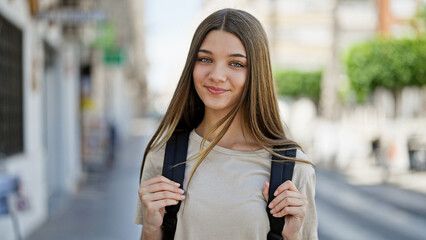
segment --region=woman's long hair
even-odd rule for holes
[[[273,151],[273,147],[284,148],[291,146],[301,147],[287,138],[280,117],[271,67],[268,42],[265,31],[257,19],[245,11],[233,9],[222,9],[211,14],[199,25],[194,34],[184,68],[170,104],[159,126],[146,148],[141,169],[142,174],[145,159],[149,151],[163,146],[175,131],[191,131],[200,124],[204,116],[204,106],[195,89],[193,81],[193,71],[199,49],[206,35],[213,30],[219,30],[228,32],[238,37],[243,44],[247,53],[248,63],[248,75],[242,97],[232,110],[213,127],[203,139],[201,151],[191,172],[188,182],[188,185],[195,171],[208,154],[224,135],[239,111],[242,111],[242,117],[244,132],[248,134],[261,146],[269,152],[280,157],[284,160],[303,161],[299,159],[291,159],[278,155]],[[222,129],[205,149],[204,144],[211,134],[222,126]]]

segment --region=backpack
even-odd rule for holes
[[[176,165],[186,161],[189,138],[190,131],[181,132],[175,131],[168,141],[166,145],[163,169],[162,170],[162,175],[173,181],[180,183],[180,188],[183,188],[183,184],[185,169],[185,164]],[[273,194],[278,187],[284,182],[292,179],[295,162],[282,162],[272,161],[271,166],[269,196],[267,206],[268,206],[274,197]],[[167,206],[162,225],[163,233],[163,240],[173,240],[175,235],[177,220],[177,214],[181,203],[179,201],[177,205]],[[267,240],[283,240],[282,233],[284,225],[284,217],[278,218],[273,217],[268,207],[266,208],[270,225],[270,230],[267,236]],[[275,152],[282,156],[291,157],[296,157],[296,149],[289,149],[291,150],[275,151]],[[279,160],[279,158],[273,155],[272,160]]]

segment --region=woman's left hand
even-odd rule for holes
[[[274,194],[275,197],[268,206],[271,210],[270,209],[271,214],[275,217],[281,217],[285,216],[285,223],[284,228],[282,234],[285,239],[289,240],[296,239],[300,239],[299,232],[305,216],[308,202],[307,203],[306,197],[301,194],[293,183],[292,181],[288,180],[280,185],[277,189]],[[265,182],[264,185],[263,195],[267,203],[268,201],[269,182]]]

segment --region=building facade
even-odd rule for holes
[[[127,136],[131,116],[144,114],[143,105],[133,104],[141,102],[145,104],[146,84],[144,63],[143,28],[137,35],[137,41],[132,33],[136,28],[125,29],[119,22],[129,24],[134,15],[138,15],[139,26],[143,26],[143,1],[131,2],[104,1],[50,0],[12,0],[0,2],[0,184],[0,240],[17,239],[17,233],[23,237],[27,236],[51,216],[60,212],[93,169],[106,169],[112,160],[117,142]],[[4,177],[16,179],[18,183],[5,197],[6,188],[2,181]],[[132,49],[138,49],[138,57],[132,56]],[[130,4],[137,4],[137,9],[132,9]],[[114,9],[121,9],[121,13],[117,13]]]

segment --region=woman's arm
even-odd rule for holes
[[[306,212],[306,208],[308,203],[305,196],[301,194],[293,183],[293,182],[289,180],[280,185],[277,189],[274,194],[275,197],[268,206],[271,210],[270,209],[271,214],[275,217],[281,217],[285,216],[285,223],[282,234],[284,239],[289,240],[301,240],[300,231]],[[263,194],[267,202],[268,198],[269,183],[265,181]]]
[[[275,214],[281,217],[283,213],[286,217],[285,220],[286,222],[283,233],[284,239],[290,239],[300,237],[300,239],[318,240],[318,223],[315,200],[315,191],[316,179],[315,170],[312,165],[304,164],[300,164],[296,163],[294,170],[293,179],[287,183],[283,183],[278,189],[277,194],[273,201],[271,209],[276,207]],[[264,192],[265,199],[267,200],[268,198],[269,183],[265,183]],[[297,157],[303,159],[307,159],[307,156],[298,150]],[[292,230],[290,225],[297,225],[297,227]],[[290,212],[282,211],[286,208]],[[293,224],[287,224],[290,220]],[[276,211],[281,209],[281,212]]]
[[[183,190],[179,188],[179,184],[172,181],[162,176],[159,176],[142,182],[138,192],[140,200],[141,200],[143,220],[142,227],[141,239],[148,240],[161,240],[162,236],[162,231],[161,226],[162,224],[166,206],[175,205],[180,201],[184,199]]]
[[[162,233],[161,229],[158,231],[157,231],[150,233],[146,233],[143,228],[142,226],[141,237],[140,235],[140,240],[159,239],[162,239]]]

